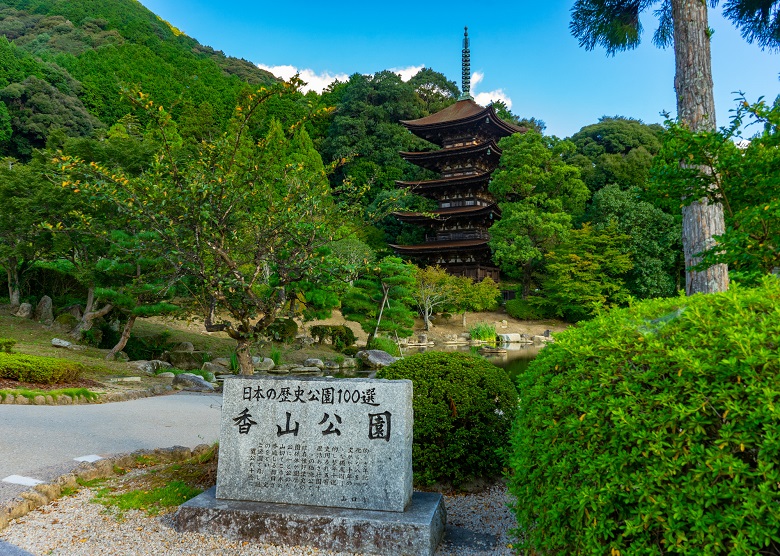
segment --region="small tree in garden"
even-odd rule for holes
[[[376,264],[367,268],[363,277],[355,281],[354,286],[346,293],[342,302],[342,312],[345,318],[358,322],[371,338],[378,336],[380,332],[393,333],[403,337],[411,336],[414,323],[411,307],[415,304],[411,291],[414,284],[415,266],[404,262],[398,257],[386,257]]]
[[[440,266],[419,268],[415,271],[415,281],[412,293],[420,314],[423,318],[425,331],[430,330],[430,320],[436,309],[445,307],[451,304],[457,294],[457,278],[447,274]]]
[[[163,254],[187,280],[208,331],[224,331],[237,342],[237,354],[242,374],[253,373],[250,346],[287,305],[287,290],[304,281],[312,283],[328,279],[337,269],[326,263],[326,246],[335,239],[338,208],[332,197],[323,166],[306,132],[298,128],[290,138],[278,125],[272,125],[267,136],[256,143],[247,132],[254,114],[270,98],[288,94],[295,89],[295,83],[275,85],[250,94],[237,106],[227,133],[192,147],[181,141],[169,113],[140,91],[132,95],[133,102],[147,112],[160,144],[150,168],[137,176],[110,171],[98,164],[63,155],[57,159],[63,174],[75,176],[63,184],[112,203],[142,229],[156,233],[167,250]]]
[[[475,282],[466,277],[458,277],[455,282],[455,293],[450,306],[456,311],[462,313],[462,326],[466,328],[466,311],[476,312],[489,311],[496,309],[498,306],[501,293],[499,286],[489,277],[479,282]]]

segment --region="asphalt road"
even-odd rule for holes
[[[123,402],[66,406],[0,405],[0,504],[31,487],[2,480],[12,476],[24,477],[46,482],[72,470],[80,463],[75,458],[98,455],[102,457],[144,449],[164,448],[178,445],[192,448],[199,444],[212,444],[218,440],[222,396],[211,394],[178,393]]]

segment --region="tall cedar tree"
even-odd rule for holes
[[[637,47],[641,33],[640,13],[660,4],[655,12],[659,17],[660,23],[653,40],[659,47],[673,44],[676,63],[675,83],[678,119],[693,131],[714,131],[716,127],[710,48],[711,31],[708,25],[708,3],[704,0],[658,0],[654,1],[616,0],[577,0],[572,9],[571,32],[579,39],[580,45],[590,50],[599,45],[605,47],[608,54]],[[724,233],[723,205],[702,199],[689,202],[683,209],[683,242],[686,270],[686,291],[689,295],[694,293],[722,291],[728,288],[728,270],[726,264],[717,264],[702,270],[693,269],[700,262],[700,254],[714,244],[713,236]],[[735,23],[749,42],[755,41],[763,47],[777,47],[780,43],[780,0],[727,0],[724,4],[725,15]],[[716,7],[719,0],[710,0],[709,5]]]

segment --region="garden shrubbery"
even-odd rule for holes
[[[545,348],[517,382],[522,396],[512,440],[510,491],[517,496],[518,547],[529,553],[556,555],[760,554],[780,554],[780,465],[780,280],[769,276],[758,289],[733,286],[729,292],[639,302],[629,308],[611,311],[555,337],[556,343]]]
[[[416,484],[450,483],[456,487],[474,479],[495,477],[502,472],[505,463],[499,452],[508,442],[508,434],[517,409],[517,392],[505,371],[478,357],[462,353],[427,352],[407,357],[378,372],[377,378],[412,380],[414,392],[413,405],[414,415],[413,471]]]
[[[381,350],[393,356],[400,357],[401,355],[400,349],[397,343],[393,340],[389,338],[379,337],[372,337],[367,345],[367,349]]]
[[[0,352],[0,378],[4,378],[24,382],[43,384],[49,384],[63,382],[71,382],[77,380],[83,370],[83,366],[78,363],[64,359],[37,356],[14,353]]]
[[[356,340],[354,333],[347,325],[336,325],[332,326],[324,325],[313,325],[310,330],[311,335],[315,338],[320,345],[323,341],[328,338],[336,349],[341,350],[354,344]]]
[[[265,334],[272,340],[288,343],[292,342],[298,333],[298,324],[292,319],[277,319],[265,330]]]

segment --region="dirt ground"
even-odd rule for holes
[[[426,333],[429,339],[435,342],[441,342],[449,336],[456,335],[468,331],[469,327],[477,323],[490,323],[494,324],[498,333],[519,333],[531,335],[541,335],[546,330],[550,330],[553,334],[564,330],[570,326],[568,323],[552,319],[537,321],[523,321],[511,318],[505,312],[498,311],[494,312],[466,313],[466,325],[464,329],[462,314],[454,315],[450,318],[434,317],[430,331],[425,332],[422,319],[415,319],[414,334]],[[331,318],[303,323],[298,321],[300,331],[308,334],[311,326],[318,325],[340,325],[344,324],[350,327],[356,335],[358,345],[365,345],[368,335],[356,322],[346,321],[339,311],[334,311]],[[205,331],[203,324],[197,321],[189,321],[160,319],[166,326],[206,336],[218,337],[227,336],[223,333],[209,333]]]

